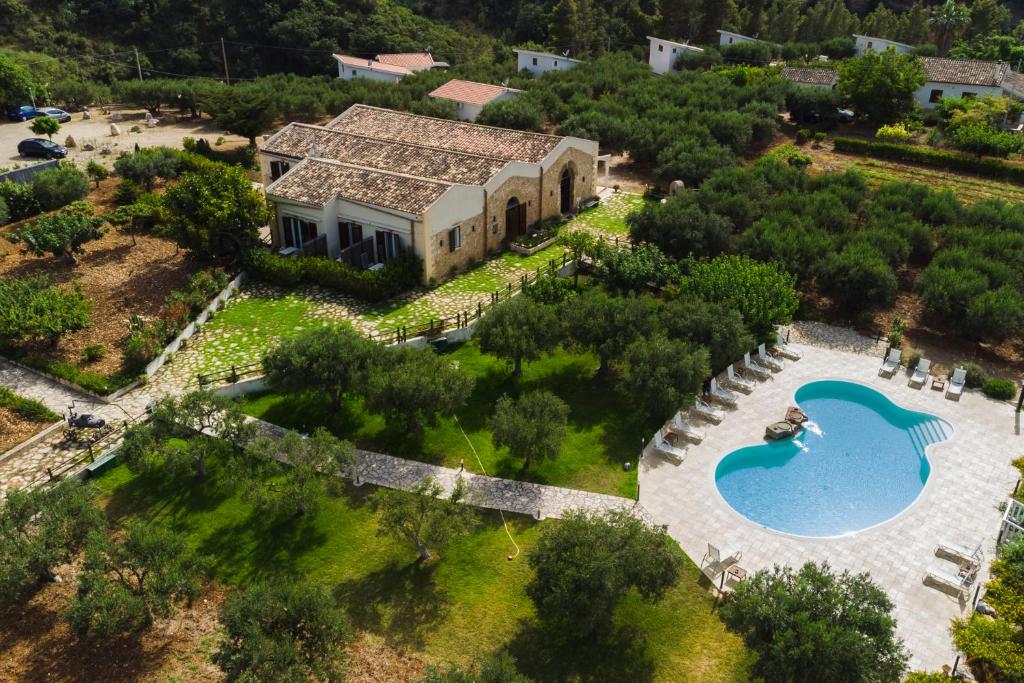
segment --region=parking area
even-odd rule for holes
[[[156,126],[148,127],[145,118],[145,110],[121,109],[112,114],[104,114],[97,108],[92,111],[92,119],[84,119],[82,113],[72,113],[72,121],[61,125],[61,130],[53,138],[56,143],[65,144],[69,136],[75,141],[75,147],[69,146],[69,158],[81,165],[92,159],[108,165],[123,151],[132,151],[137,144],[141,147],[161,146],[180,147],[184,137],[204,138],[213,146],[222,137],[222,147],[231,148],[246,144],[245,138],[220,131],[209,118],[194,119],[179,117],[169,112],[161,116]],[[30,122],[12,122],[5,119],[0,124],[0,167],[9,169],[34,163],[38,160],[20,157],[17,150],[18,143],[25,138],[39,137],[29,130]],[[112,122],[118,127],[119,135],[113,135],[111,131]],[[93,147],[92,152],[82,149],[88,145]],[[100,154],[103,149],[109,150],[110,154]]]

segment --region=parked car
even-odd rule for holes
[[[44,138],[29,138],[21,141],[18,145],[18,151],[21,156],[38,157],[49,159],[61,159],[67,157],[67,148]]]
[[[56,108],[43,108],[37,110],[37,116],[45,116],[57,119],[61,123],[66,123],[71,121],[71,115],[66,111]]]
[[[7,115],[8,119],[12,121],[25,121],[38,115],[38,112],[35,107],[26,105],[18,107],[15,107],[8,110]]]

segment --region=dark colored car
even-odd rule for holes
[[[38,157],[49,159],[61,159],[67,157],[67,149],[63,146],[43,138],[31,138],[21,141],[18,145],[18,151],[21,156]]]
[[[36,109],[37,116],[45,116],[56,119],[61,123],[66,123],[71,121],[71,115],[66,111],[56,108],[42,108],[37,110]]]
[[[27,105],[16,107],[9,110],[7,114],[8,119],[12,121],[25,121],[38,115],[38,110],[34,107]]]

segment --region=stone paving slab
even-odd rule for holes
[[[957,657],[949,633],[950,620],[963,615],[969,604],[922,582],[930,567],[957,568],[934,555],[938,541],[973,546],[981,542],[987,559],[993,558],[1001,514],[998,505],[1006,501],[1019,473],[1009,463],[1024,447],[1013,405],[988,399],[978,392],[966,391],[958,403],[944,398],[942,392],[909,388],[903,371],[887,381],[877,375],[883,348],[849,330],[819,325],[795,325],[790,342],[804,354],[800,361],[787,361],[784,370],[758,385],[750,395],[739,395],[737,409],[729,410],[720,426],[705,425],[706,437],[700,445],[690,446],[685,460],[678,468],[655,456],[645,458],[640,471],[641,503],[657,522],[668,524],[670,533],[695,562],[705,554],[708,544],[743,552],[740,564],[751,572],[777,564],[798,566],[808,561],[828,561],[835,569],[869,573],[894,601],[899,633],[912,653],[911,669],[937,670]],[[805,538],[777,532],[742,517],[725,502],[715,484],[715,468],[723,456],[741,447],[762,443],[765,425],[779,419],[801,385],[823,378],[856,381],[876,389],[902,407],[929,413],[949,421],[956,431],[951,440],[928,447],[932,473],[919,499],[900,515],[873,528],[834,538]],[[793,340],[810,340],[825,346],[811,346]],[[977,583],[987,580],[987,563]]]

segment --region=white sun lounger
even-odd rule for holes
[[[705,431],[688,424],[680,411],[672,417],[667,426],[669,430],[696,444],[700,443],[705,437]]]
[[[887,357],[879,369],[879,376],[890,378],[894,376],[900,365],[901,351],[900,349],[890,349]]]
[[[726,376],[723,380],[722,383],[730,388],[735,389],[747,394],[751,393],[754,389],[756,385],[753,381],[739,376],[735,373],[734,366],[730,364],[726,369]]]
[[[974,566],[980,565],[984,555],[980,544],[974,548],[970,548],[954,543],[941,542],[937,544],[935,551],[936,555],[950,557],[963,562],[969,563]]]
[[[759,364],[752,360],[750,352],[746,352],[744,355],[741,367],[761,379],[766,379],[770,378],[772,373],[770,369]]]
[[[944,568],[933,568],[928,571],[925,577],[924,582],[926,583],[930,581],[944,587],[951,588],[961,594],[966,594],[970,589],[976,577],[977,573],[976,569],[968,572],[962,576]]]
[[[725,413],[721,410],[697,398],[692,410],[698,416],[705,420],[714,424],[720,424],[725,417]]]
[[[783,362],[767,353],[766,346],[763,342],[758,346],[756,360],[757,362],[775,372],[781,371],[784,367]]]
[[[710,398],[726,406],[735,407],[739,398],[729,390],[719,387],[717,380],[713,378],[710,382],[710,389],[709,394]]]
[[[775,351],[783,357],[795,361],[800,360],[801,354],[786,343],[785,339],[781,334],[777,334],[776,340]]]
[[[665,440],[663,431],[659,430],[655,435],[650,444],[651,449],[664,457],[674,464],[679,465],[684,461],[686,454],[686,449],[675,446],[669,443]]]
[[[923,387],[928,380],[930,368],[930,359],[921,358],[918,363],[911,377],[908,382],[908,386],[915,387],[919,386]]]
[[[963,368],[956,368],[949,380],[948,386],[945,394],[946,398],[954,398],[959,401],[965,385],[966,377],[966,370]]]

